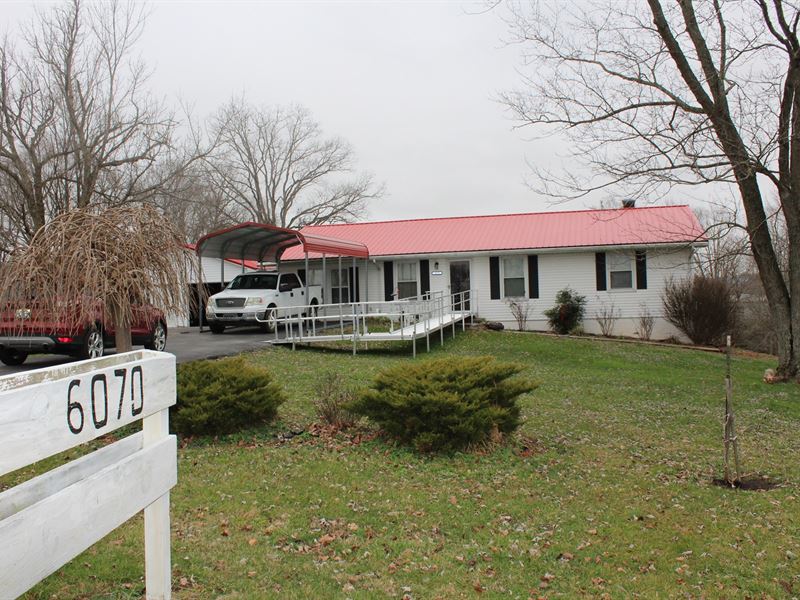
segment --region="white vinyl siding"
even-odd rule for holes
[[[502,266],[503,296],[506,298],[515,297],[525,297],[525,266],[524,257],[520,256],[511,256],[509,257],[503,257],[501,262]]]
[[[613,307],[620,315],[614,330],[614,335],[635,336],[639,317],[645,309],[657,319],[652,339],[662,339],[672,336],[680,337],[680,333],[664,319],[662,297],[666,283],[671,279],[678,280],[692,276],[691,251],[687,248],[666,248],[662,250],[647,248],[648,289],[621,289],[597,291],[595,251],[568,250],[555,252],[538,252],[539,298],[527,300],[530,309],[527,329],[548,331],[548,324],[543,312],[553,306],[557,292],[567,286],[587,299],[584,329],[587,333],[600,333],[596,316],[603,307]],[[432,265],[438,261],[444,276],[431,276],[431,290],[449,294],[449,261],[471,260],[471,288],[475,290],[472,307],[482,319],[502,322],[507,328],[516,329],[517,325],[505,298],[490,299],[490,270],[488,253],[475,254],[464,253],[457,255],[432,255],[428,257]],[[366,278],[364,265],[359,262],[362,300],[381,302],[385,300],[384,257],[378,257],[376,263],[370,262]],[[389,257],[394,274],[393,287],[398,288],[399,263],[405,263],[412,276],[410,282],[415,296],[418,289],[418,262],[399,257]],[[504,258],[517,258],[517,275],[521,258],[525,284],[524,291],[527,298],[527,254],[500,254],[500,291],[502,297],[504,290]],[[633,251],[628,251],[632,281],[635,288],[635,267]],[[612,254],[625,254],[608,248],[606,276]],[[343,270],[344,286],[343,295],[347,298],[347,271]],[[335,277],[331,276],[329,263],[327,285],[331,286]],[[321,260],[312,260],[310,267],[320,266]]]

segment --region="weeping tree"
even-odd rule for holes
[[[800,5],[783,0],[629,0],[589,0],[566,7],[561,3],[509,3],[509,22],[525,56],[524,83],[517,91],[507,93],[504,100],[522,124],[541,134],[558,131],[566,135],[575,158],[586,170],[576,170],[571,160],[568,172],[537,171],[538,183],[547,191],[561,197],[578,197],[600,190],[613,190],[628,197],[658,198],[675,186],[721,184],[736,190],[744,211],[747,237],[771,313],[777,338],[779,374],[784,378],[797,376],[800,364],[800,34]],[[770,230],[770,202],[776,197],[786,229],[788,269],[781,269],[779,243]]]
[[[145,304],[151,304],[167,313],[180,314],[190,306],[189,275],[196,266],[194,253],[186,248],[178,231],[154,208],[148,205],[126,205],[104,209],[85,207],[60,214],[38,230],[29,243],[16,247],[0,267],[0,306],[20,306],[21,302],[34,307],[38,313],[50,316],[52,320],[78,328],[93,322],[98,310],[103,312],[103,322],[112,324],[116,333],[116,349],[121,352],[131,350],[131,328],[137,309]]]

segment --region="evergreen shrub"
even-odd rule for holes
[[[271,421],[276,416],[278,407],[286,398],[282,387],[274,381],[267,371],[248,362],[242,356],[217,360],[203,360],[180,365],[177,374],[177,401],[172,417],[173,429],[181,435],[211,435],[231,433]]]
[[[549,325],[554,332],[562,335],[570,333],[581,325],[585,312],[585,307],[586,301],[585,297],[577,294],[568,287],[559,291],[556,296],[556,305],[550,309],[543,312],[548,319]]]
[[[520,407],[516,404],[518,397],[535,389],[536,384],[522,378],[511,378],[521,372],[522,367],[515,364],[497,362],[491,357],[463,357],[438,359],[405,364],[385,370],[377,376],[372,386],[361,392],[350,408],[353,412],[367,417],[377,424],[389,435],[424,452],[457,450],[473,444],[488,441],[498,434],[508,435],[519,426]]]

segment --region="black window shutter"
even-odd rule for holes
[[[385,261],[383,264],[385,299],[387,301],[393,300],[394,290],[394,284],[393,261]]]
[[[646,256],[646,251],[642,250],[638,250],[635,252],[636,264],[636,285],[637,289],[647,289],[647,279]]]
[[[529,298],[534,299],[539,298],[539,286],[538,263],[538,255],[528,255],[528,274],[529,294]]]
[[[500,284],[499,261],[499,257],[489,257],[490,275],[490,299],[500,299]]]
[[[306,282],[306,270],[304,269],[298,269],[297,275],[304,286],[307,285]]]
[[[603,291],[607,290],[606,271],[606,254],[603,252],[598,252],[595,254],[596,262],[596,289],[599,291]]]
[[[424,259],[419,261],[421,294],[427,294],[430,290],[430,268],[428,259]]]
[[[349,274],[349,294],[351,302],[360,302],[360,285],[358,274],[359,276],[359,270],[357,266],[354,270],[353,266],[348,268]]]

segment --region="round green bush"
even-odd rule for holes
[[[493,433],[508,434],[518,428],[520,411],[516,401],[519,396],[535,389],[536,385],[522,378],[508,379],[521,372],[522,367],[514,364],[496,362],[492,357],[467,357],[438,359],[405,364],[386,370],[379,374],[370,388],[363,391],[349,407],[352,412],[368,417],[391,436],[424,452],[454,450],[489,440]]]
[[[242,356],[211,361],[205,360],[180,365],[177,374],[177,400],[172,419],[174,431],[183,435],[210,435],[231,433],[271,421],[276,416],[278,406],[286,400],[282,387],[274,382],[268,372],[247,362]]]

